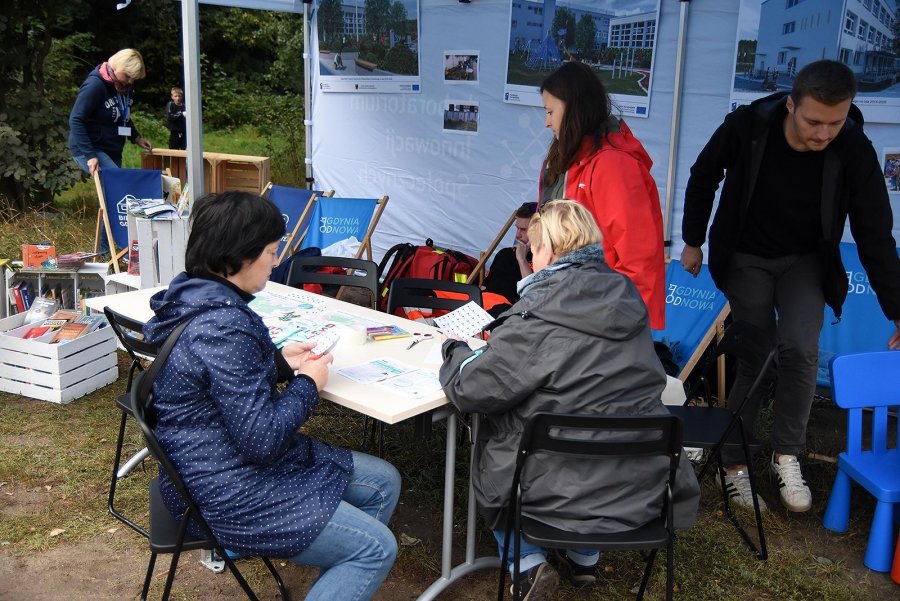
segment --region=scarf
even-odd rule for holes
[[[530,287],[549,278],[557,272],[573,267],[579,266],[586,263],[596,263],[603,262],[603,252],[600,244],[590,244],[571,252],[556,259],[553,263],[542,269],[520,280],[517,285],[517,291],[520,297],[524,296]]]

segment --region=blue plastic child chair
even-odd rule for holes
[[[900,351],[885,351],[838,356],[831,362],[831,371],[835,402],[848,411],[847,450],[839,455],[837,475],[822,523],[827,529],[838,532],[846,532],[850,514],[851,480],[855,481],[876,498],[877,504],[870,531],[864,564],[873,571],[886,572],[891,570],[896,534],[894,527],[894,511],[900,511],[900,431],[891,445],[888,439],[888,425],[890,408],[895,412],[900,408]],[[871,443],[864,445],[867,420],[863,408],[871,408]]]

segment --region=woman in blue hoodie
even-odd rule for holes
[[[308,437],[299,430],[312,414],[327,379],[331,355],[313,358],[310,344],[293,344],[277,350],[261,318],[247,304],[264,287],[275,264],[284,226],[280,211],[269,200],[244,192],[226,192],[197,200],[186,252],[186,270],[150,300],[155,315],[143,329],[148,341],[159,346],[184,319],[193,318],[178,340],[152,389],[158,418],[156,434],[216,537],[225,548],[237,553],[289,558],[293,562],[322,568],[306,599],[370,599],[385,579],[397,554],[396,540],[386,525],[397,503],[401,479],[393,465],[374,457],[332,446]],[[181,516],[186,509],[171,482],[159,474],[163,499],[173,516]],[[288,382],[279,390],[278,381]]]
[[[133,86],[136,81],[145,77],[145,69],[141,54],[136,49],[122,49],[93,70],[81,85],[69,118],[70,131],[68,145],[74,160],[83,171],[91,176],[100,169],[107,167],[121,167],[123,147],[126,139],[149,151],[153,149],[151,143],[140,135],[131,118],[131,108],[133,101]]]

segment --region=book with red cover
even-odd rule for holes
[[[25,339],[37,338],[52,330],[49,326],[43,326],[39,326],[33,327],[27,331],[23,337]]]
[[[140,275],[139,254],[139,245],[137,240],[132,240],[129,249],[127,273],[133,275]]]

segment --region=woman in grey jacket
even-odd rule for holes
[[[646,305],[630,279],[612,270],[603,261],[600,232],[589,212],[574,201],[554,201],[543,206],[529,226],[535,273],[519,282],[520,300],[497,320],[503,323],[493,329],[488,345],[474,352],[464,343],[453,339],[444,343],[440,380],[448,397],[459,410],[486,414],[476,443],[473,480],[479,509],[502,546],[504,516],[521,434],[529,417],[539,411],[593,415],[663,415],[667,412],[660,400],[666,377],[653,348]],[[659,515],[661,499],[657,487],[666,479],[667,462],[623,459],[607,461],[603,470],[589,463],[549,457],[523,473],[523,486],[528,492],[523,514],[563,530],[587,528],[595,532],[612,532],[639,527]],[[526,600],[549,598],[559,578],[546,561],[546,551],[522,541],[520,563]],[[699,501],[699,487],[689,463],[683,458],[675,488],[676,526],[692,526]],[[599,553],[567,551],[562,559],[574,583],[592,584]]]

